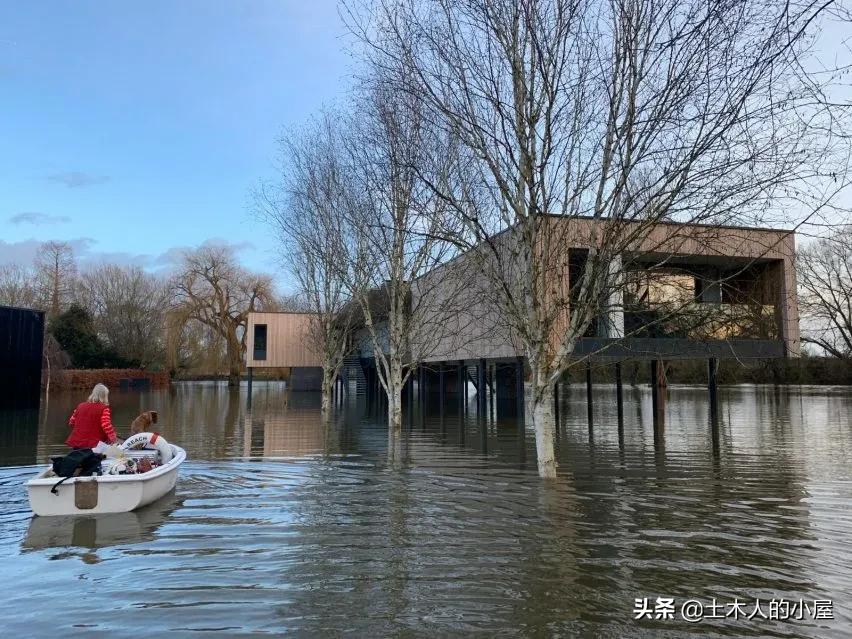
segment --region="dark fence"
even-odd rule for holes
[[[111,390],[119,389],[124,390],[137,390],[168,387],[170,381],[168,371],[152,372],[139,369],[70,369],[72,370],[54,371],[51,381],[51,390],[75,390],[90,391],[96,383],[103,383]]]
[[[44,336],[44,313],[40,311],[0,306],[0,408],[32,408],[38,406],[41,382],[43,340]]]

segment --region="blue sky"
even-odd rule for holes
[[[0,262],[29,262],[39,240],[60,239],[73,243],[83,264],[105,260],[139,264],[151,270],[166,268],[180,248],[208,241],[234,243],[244,264],[256,270],[274,271],[276,262],[270,232],[249,214],[250,190],[259,180],[273,176],[277,138],[285,127],[298,126],[318,109],[343,95],[352,63],[345,49],[344,31],[334,0],[318,0],[308,3],[291,0],[148,0],[141,2],[70,1],[44,2],[13,0],[0,3]]]
[[[30,263],[39,242],[56,238],[72,243],[83,265],[105,261],[137,264],[151,270],[169,269],[182,249],[206,242],[233,243],[243,264],[258,271],[276,271],[275,246],[268,229],[250,215],[250,191],[260,180],[273,177],[277,151],[276,140],[284,128],[298,126],[323,106],[343,97],[354,64],[346,53],[345,31],[334,0],[147,0],[143,1],[71,0],[5,0],[0,3],[0,262]],[[848,24],[829,25],[820,50],[829,64],[839,55],[848,59]]]

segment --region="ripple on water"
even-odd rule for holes
[[[545,484],[537,478],[531,434],[520,440],[513,422],[482,425],[473,420],[428,418],[406,433],[397,455],[389,459],[386,429],[351,408],[341,421],[323,427],[311,406],[285,406],[272,391],[247,415],[238,396],[186,385],[173,393],[120,396],[114,408],[119,421],[143,404],[161,410],[164,435],[186,445],[190,454],[174,494],[136,513],[86,518],[31,518],[22,482],[37,471],[34,465],[0,468],[0,545],[7,582],[0,607],[8,631],[38,637],[76,626],[91,634],[224,631],[228,635],[290,631],[300,634],[414,635],[720,636],[841,637],[852,622],[845,603],[852,600],[852,491],[852,433],[845,422],[852,400],[848,391],[775,395],[739,389],[724,396],[727,408],[716,447],[702,421],[704,408],[692,389],[671,389],[670,421],[662,441],[648,424],[648,393],[627,394],[625,432],[620,442],[604,387],[590,438],[580,395],[567,390],[559,443],[559,479]],[[729,600],[778,597],[835,599],[835,620],[809,624],[632,622],[633,598],[648,596]],[[60,450],[64,427],[59,418],[34,440],[32,463]]]

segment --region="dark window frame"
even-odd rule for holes
[[[253,327],[253,360],[258,361],[264,361],[267,359],[268,341],[268,324],[255,324]]]

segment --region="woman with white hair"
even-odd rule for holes
[[[86,448],[94,448],[101,441],[112,444],[118,441],[111,419],[109,404],[109,390],[105,385],[98,383],[93,389],[87,401],[79,404],[69,419],[69,424],[73,429],[65,444],[75,449]]]

